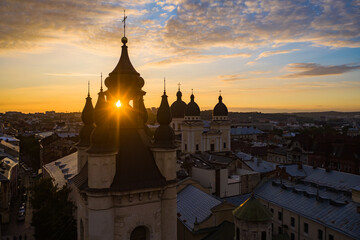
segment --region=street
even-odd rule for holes
[[[29,199],[29,195],[30,193],[28,189],[34,181],[31,176],[31,172],[25,172],[20,166],[19,170],[19,174],[21,178],[21,185],[26,187],[26,191],[27,195],[26,204],[25,221],[18,221],[17,216],[19,208],[22,202],[22,195],[18,196],[11,207],[11,211],[10,222],[9,224],[2,224],[2,235],[1,240],[31,240],[35,238],[33,236],[34,230],[31,226],[32,210],[31,205]]]

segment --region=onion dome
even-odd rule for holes
[[[249,198],[232,212],[235,218],[239,220],[254,222],[258,222],[271,221],[272,219],[272,213],[265,207],[264,207],[253,195]]]
[[[219,101],[215,106],[213,112],[213,116],[228,116],[228,110],[226,106],[222,101],[222,96],[220,95],[218,99],[219,99]]]
[[[98,93],[98,97],[96,105],[94,111],[94,118],[96,126],[91,135],[91,145],[88,151],[90,153],[100,153],[115,152],[115,141],[113,131],[110,131],[108,120],[108,104],[105,99],[105,94],[101,86],[100,92]]]
[[[177,100],[171,105],[171,113],[173,118],[184,118],[185,111],[186,105],[187,104],[183,101],[182,100],[182,92],[180,90],[180,86],[176,95],[177,96]]]
[[[185,109],[185,116],[200,116],[200,109],[198,105],[194,100],[194,96],[192,93],[190,97],[191,100],[187,105]]]
[[[80,133],[79,134],[80,140],[77,145],[79,147],[88,147],[90,144],[90,136],[94,128],[94,108],[92,104],[92,99],[90,96],[89,90],[88,92],[88,96],[87,96],[85,105],[81,115],[81,118],[84,124],[84,126],[80,129]]]
[[[157,114],[157,120],[160,125],[156,130],[154,134],[155,144],[156,147],[168,147],[173,148],[174,146],[174,132],[172,128],[171,129],[170,124],[172,120],[171,111],[168,102],[166,93],[164,90],[164,94],[162,96],[162,100],[159,108]]]
[[[129,92],[139,91],[144,85],[144,79],[140,75],[135,69],[132,64],[129,58],[128,51],[128,47],[126,46],[127,38],[123,36],[122,41],[123,45],[122,46],[122,50],[121,55],[119,61],[114,69],[105,80],[105,84],[110,92],[110,95],[115,96],[119,95],[120,89],[123,95]]]

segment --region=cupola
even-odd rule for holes
[[[180,83],[179,86],[178,91],[176,95],[177,96],[177,100],[171,105],[171,109],[172,117],[175,118],[184,118],[185,111],[186,105],[187,104],[183,101],[182,100],[182,92],[180,90]]]
[[[218,102],[215,106],[213,110],[213,120],[228,120],[228,110],[226,106],[222,101],[222,97],[221,94],[218,98],[219,101]]]
[[[190,97],[191,100],[190,101],[187,105],[185,109],[185,120],[200,120],[200,109],[198,105],[194,100],[194,94],[192,93]]]

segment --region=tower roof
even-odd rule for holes
[[[186,104],[183,100],[182,102],[182,92],[180,91],[180,87],[179,85],[178,91],[176,95],[177,96],[177,100],[173,102],[173,104],[171,106],[171,113],[173,118],[183,118],[185,113]]]
[[[191,100],[187,105],[185,109],[185,116],[200,116],[200,109],[198,105],[194,100],[194,96],[192,93],[190,97]]]
[[[151,140],[145,129],[145,123],[147,119],[146,109],[142,99],[145,93],[142,89],[144,82],[139,73],[135,70],[130,61],[126,44],[128,39],[123,36],[122,41],[123,44],[121,56],[119,61],[114,69],[105,80],[105,84],[108,89],[105,91],[100,90],[98,101],[95,108],[95,120],[96,126],[91,136],[91,145],[87,152],[91,154],[116,154],[116,172],[112,183],[110,189],[114,191],[125,191],[165,186],[166,181],[157,166],[153,155],[150,149],[153,146]],[[121,106],[115,105],[120,100]],[[132,106],[129,102],[132,101]]]
[[[174,147],[174,132],[172,128],[171,128],[169,124],[171,123],[172,119],[170,108],[168,103],[167,96],[165,91],[164,89],[164,93],[162,96],[162,100],[159,108],[157,114],[157,120],[160,125],[156,130],[154,134],[155,144],[155,146],[168,147]]]
[[[117,97],[121,94],[123,96],[131,95],[135,92],[139,92],[144,85],[144,79],[140,75],[135,69],[132,64],[129,58],[128,52],[128,48],[126,45],[127,41],[128,41],[126,37],[123,37],[122,40],[123,45],[122,46],[122,50],[121,55],[119,61],[114,69],[105,80],[105,84],[108,89],[109,93],[109,97]]]
[[[242,204],[233,211],[233,214],[237,219],[246,221],[255,222],[271,221],[272,219],[272,213],[266,208],[253,196],[249,198]]]
[[[222,101],[222,96],[220,95],[218,99],[219,101],[215,106],[213,110],[213,116],[228,116],[228,110],[226,106]]]
[[[90,136],[94,128],[94,108],[92,104],[92,98],[90,97],[90,93],[88,90],[88,95],[86,99],[86,102],[81,115],[81,118],[84,124],[84,125],[80,130],[79,136],[80,140],[77,145],[77,146],[82,147],[86,147],[90,145]]]

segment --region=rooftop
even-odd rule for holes
[[[236,128],[231,128],[231,135],[248,135],[259,134],[263,134],[264,132],[258,129],[251,127],[238,127]]]
[[[274,163],[259,159],[250,155],[242,152],[238,152],[237,154],[236,152],[236,156],[243,160],[244,163],[254,171],[257,172],[261,173],[265,173],[273,171],[276,169],[276,164]]]
[[[206,193],[191,185],[189,185],[179,192],[177,196],[177,205],[178,219],[191,231],[193,231],[196,218],[198,223],[200,223],[209,218],[212,214],[211,209],[217,205],[222,204],[220,200]]]
[[[70,179],[76,175],[77,171],[77,152],[75,152],[64,157],[49,163],[43,166],[43,167],[50,175],[54,180],[54,183],[58,185],[60,187],[66,184]]]
[[[310,184],[302,183],[295,184],[295,183],[287,181],[279,181],[268,180],[254,190],[256,196],[279,206],[303,216],[313,221],[318,222],[330,228],[356,239],[360,239],[360,216],[357,211],[357,207],[360,207],[360,204],[352,201],[350,195],[321,186],[317,188]]]

